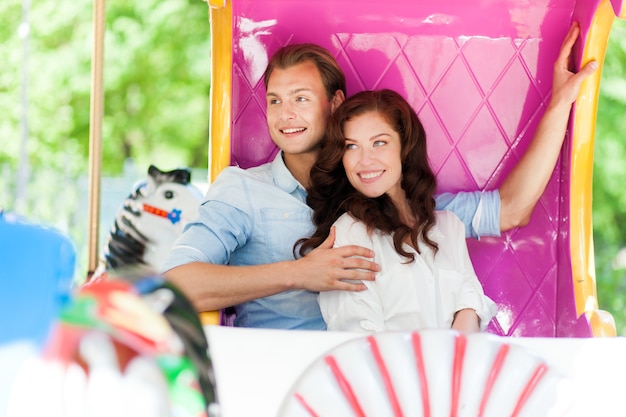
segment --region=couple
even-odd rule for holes
[[[214,310],[235,305],[237,314],[236,325],[251,327],[326,329],[317,300],[317,293],[331,290],[366,291],[365,281],[374,281],[382,266],[371,261],[375,254],[369,249],[353,245],[333,248],[334,232],[304,257],[294,259],[294,242],[313,234],[315,228],[311,222],[311,208],[306,205],[307,189],[310,185],[309,172],[316,160],[329,117],[346,98],[345,77],[331,53],[314,46],[290,47],[280,50],[269,63],[264,80],[267,92],[267,119],[270,135],[281,151],[272,163],[245,170],[234,167],[227,167],[211,186],[196,221],[189,224],[173,248],[163,268],[165,275],[184,291],[199,311]],[[596,67],[590,63],[576,75],[567,69],[569,54],[578,34],[578,25],[573,25],[565,39],[555,66],[551,101],[524,156],[497,191],[436,196],[437,209],[452,210],[466,226],[466,236],[493,235],[526,223],[550,176],[559,154],[571,107],[582,82]],[[480,204],[482,216],[476,215]]]

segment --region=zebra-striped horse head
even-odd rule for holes
[[[197,216],[199,206],[202,200],[202,192],[190,183],[192,173],[186,168],[164,172],[152,165],[148,168],[148,176],[145,180],[138,182],[117,213],[114,224],[106,241],[103,257],[104,269],[108,270],[140,265],[149,267],[158,272],[176,238],[182,233],[183,227]]]

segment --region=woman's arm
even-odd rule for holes
[[[452,325],[452,329],[455,330],[468,333],[480,331],[480,320],[475,310],[467,308],[458,311],[455,313]]]
[[[484,292],[482,285],[475,272],[469,255],[462,222],[452,213],[444,213],[447,217],[443,219],[444,214],[441,212],[442,226],[447,228],[444,233],[449,238],[444,242],[453,260],[455,269],[462,277],[454,291],[454,306],[451,310],[454,314],[452,322],[452,328],[467,331],[477,331],[484,330],[497,312],[497,306]]]

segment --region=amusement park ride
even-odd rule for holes
[[[181,392],[205,401],[206,416],[303,416],[366,415],[457,416],[623,415],[618,379],[626,372],[626,341],[616,336],[611,314],[598,308],[595,289],[591,216],[591,184],[598,91],[606,45],[613,19],[626,17],[626,5],[620,0],[528,0],[355,1],[213,0],[208,1],[212,47],[210,160],[209,181],[228,165],[248,167],[271,161],[277,150],[267,133],[262,75],[271,54],[283,45],[310,41],[330,49],[346,73],[349,94],[365,89],[391,88],[404,94],[422,119],[429,136],[429,156],[439,180],[439,192],[495,189],[525,151],[550,98],[552,67],[562,40],[573,21],[579,22],[581,33],[574,50],[573,68],[578,69],[593,59],[601,66],[584,84],[572,111],[564,144],[556,169],[527,226],[504,233],[501,237],[468,241],[472,261],[486,292],[498,305],[498,312],[485,334],[467,336],[445,331],[429,331],[364,337],[345,333],[242,329],[203,322],[209,350],[188,363],[189,351],[172,341],[194,339],[198,332],[180,333],[174,321],[160,322],[158,336],[119,318],[131,310],[111,300],[111,283],[99,293],[97,283],[72,295],[68,280],[74,256],[65,240],[48,229],[20,244],[39,248],[41,262],[24,261],[17,244],[5,244],[2,233],[38,233],[31,227],[0,218],[3,263],[15,264],[10,274],[21,279],[0,295],[2,301],[31,319],[38,303],[48,308],[36,328],[0,322],[0,369],[15,345],[27,341],[33,354],[12,354],[23,362],[42,357],[90,369],[80,351],[81,338],[89,339],[101,332],[112,338],[121,364],[142,357],[156,358],[156,369],[169,374],[201,373],[202,389],[195,390],[177,378],[163,379],[172,410],[183,403]],[[164,307],[147,294],[163,288],[171,301],[181,296],[156,277],[122,278],[119,290],[135,300],[128,305],[148,304],[142,323],[158,321]],[[40,392],[25,390],[19,361],[13,361],[12,372],[0,382],[0,406],[22,416],[16,398],[39,397]],[[97,207],[99,191],[97,182],[101,69],[95,64],[92,106],[92,206]],[[105,2],[94,2],[95,33],[103,29],[101,19]],[[33,296],[24,282],[35,276],[44,281]],[[198,409],[185,408],[179,413],[164,411],[158,415],[189,415]],[[96,36],[94,62],[103,47]],[[194,314],[186,319],[192,328],[199,328]],[[119,315],[101,313],[113,305]],[[91,253],[91,272],[98,254]],[[54,404],[67,411],[58,397]],[[2,305],[3,317],[10,311]],[[63,390],[52,390],[63,398]]]

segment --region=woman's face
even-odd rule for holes
[[[373,198],[388,194],[396,204],[406,202],[405,195],[400,183],[402,178],[401,145],[399,135],[377,112],[373,111],[357,116],[345,123],[343,130],[345,141],[345,149],[343,157],[343,164],[349,181],[356,190],[368,197]]]

